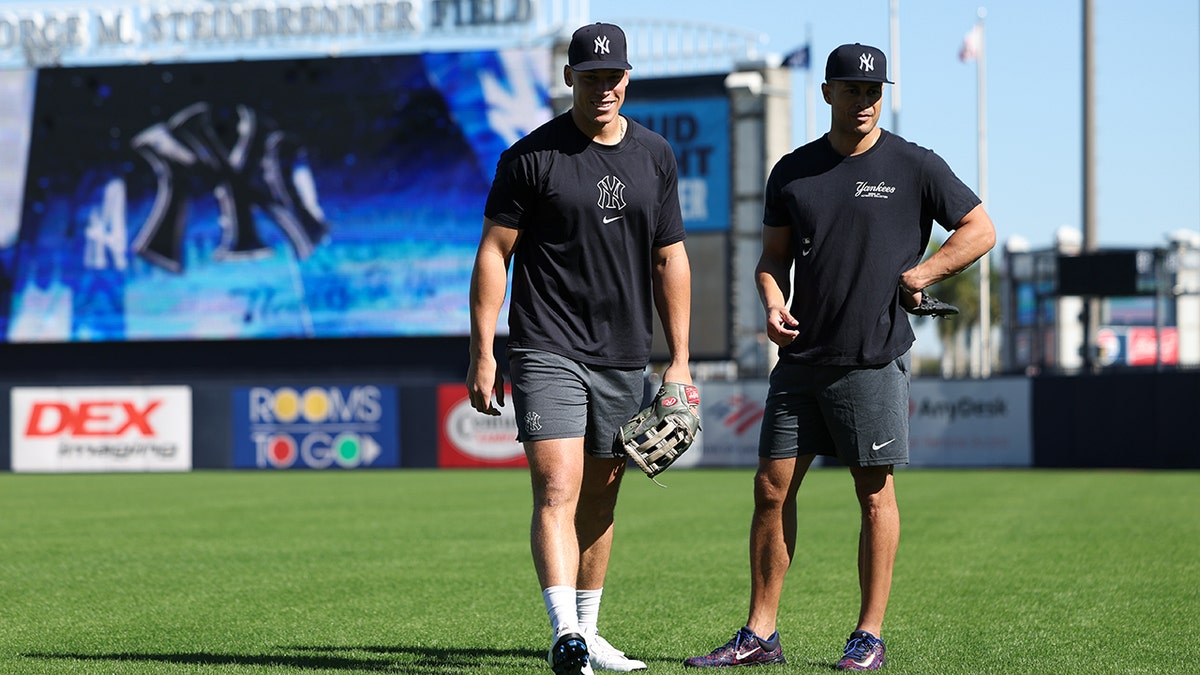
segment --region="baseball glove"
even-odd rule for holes
[[[907,313],[917,316],[939,318],[946,318],[955,315],[959,313],[959,309],[956,307],[938,299],[926,292],[922,292],[922,296],[920,304],[913,308],[904,308]]]
[[[641,411],[622,427],[618,434],[618,440],[625,452],[644,473],[658,484],[654,477],[667,469],[691,446],[700,430],[700,419],[691,408],[701,403],[697,386],[671,382],[664,382],[652,403]]]

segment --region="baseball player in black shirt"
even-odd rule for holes
[[[495,331],[506,291],[507,271],[512,266],[508,353],[518,431],[530,467],[533,495],[532,552],[553,634],[548,662],[557,674],[591,673],[593,668],[620,671],[643,670],[647,665],[612,647],[597,631],[598,611],[613,538],[613,514],[627,458],[614,441],[619,428],[642,407],[644,370],[649,362],[654,314],[658,315],[671,356],[663,381],[689,383],[690,270],[678,194],[675,155],[663,138],[620,114],[629,77],[625,34],[618,26],[599,23],[581,27],[572,37],[563,76],[573,95],[572,108],[521,139],[501,156],[485,209],[484,227],[471,282],[471,347],[467,384],[473,408],[484,414],[499,414],[492,403],[504,404],[504,381],[493,352]]]
[[[885,55],[873,46],[842,45],[829,54],[822,94],[831,107],[830,132],[779,160],[766,185],[762,252],[755,277],[766,316],[766,334],[779,348],[779,361],[771,375],[759,447],[760,463],[755,479],[755,510],[750,533],[751,600],[747,622],[725,646],[684,662],[691,667],[721,667],[785,662],[776,622],[783,583],[796,546],[796,494],[815,455],[832,455],[849,467],[862,513],[857,561],[862,598],[857,623],[835,667],[839,670],[876,670],[887,661],[881,633],[899,538],[899,513],[895,497],[893,465],[908,463],[909,350],[915,339],[905,312],[920,307],[924,288],[967,268],[995,244],[994,225],[977,198],[937,155],[878,127],[887,69]],[[922,261],[934,221],[952,233],[936,253]]]

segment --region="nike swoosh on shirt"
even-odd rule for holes
[[[603,218],[603,223],[606,224],[610,223],[623,218],[625,216],[607,217],[607,216]]]
[[[894,438],[882,443],[872,443],[872,450],[878,450],[886,446],[895,441],[895,438]]]

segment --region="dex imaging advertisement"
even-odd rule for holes
[[[14,387],[11,391],[11,426],[12,470],[16,472],[100,472],[189,471],[192,467],[192,425],[191,388],[184,386],[151,386],[145,387]]]
[[[0,238],[0,333],[8,342],[48,342],[436,336],[469,334],[466,296],[485,200],[500,152],[550,116],[547,50],[505,50],[335,58],[43,69],[37,72],[27,136],[7,146],[29,149],[19,227]]]

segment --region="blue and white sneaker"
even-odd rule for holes
[[[748,627],[742,627],[730,641],[707,655],[691,657],[684,661],[684,665],[688,667],[715,668],[777,664],[786,663],[777,631],[766,639],[760,638]]]
[[[850,636],[844,650],[844,655],[835,666],[835,670],[850,671],[878,670],[886,664],[885,647],[883,640],[866,631],[856,630]]]
[[[567,633],[558,638],[550,650],[547,659],[549,664],[556,675],[594,675],[590,662],[588,648],[584,637],[577,633]]]

